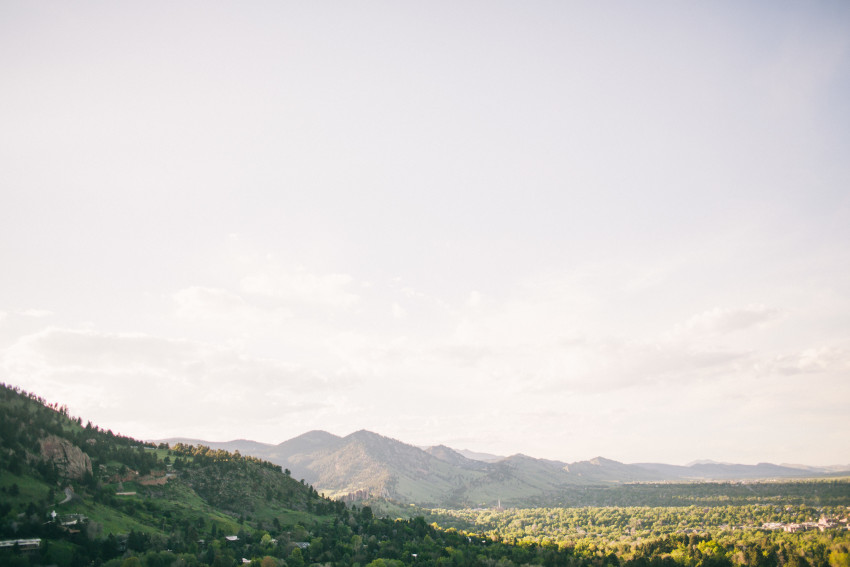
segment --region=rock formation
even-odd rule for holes
[[[53,435],[51,435],[40,441],[42,458],[47,461],[52,462],[61,476],[65,478],[79,480],[83,479],[86,474],[92,474],[92,465],[89,456],[76,446],[65,440]]]

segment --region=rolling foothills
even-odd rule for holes
[[[534,458],[521,454],[506,457],[455,450],[442,445],[424,448],[417,447],[362,429],[343,438],[324,431],[312,431],[277,445],[241,440],[219,443],[193,439],[177,438],[164,440],[170,444],[202,445],[262,458],[292,471],[293,476],[304,479],[322,493],[335,499],[356,500],[366,497],[386,498],[397,502],[432,507],[520,507],[606,503],[605,499],[617,492],[625,495],[635,483],[692,483],[700,481],[720,481],[739,482],[760,479],[785,480],[850,475],[850,466],[813,467],[764,463],[753,465],[700,462],[685,466],[650,463],[625,464],[600,457],[591,460],[571,463]],[[727,487],[727,491],[749,493],[751,488]],[[640,492],[645,488],[638,486],[631,491]]]

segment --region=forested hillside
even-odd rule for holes
[[[11,545],[0,548],[0,563],[79,565],[97,564],[131,553],[167,550],[212,559],[220,555],[225,558],[236,542],[250,540],[252,535],[269,531],[281,536],[329,520],[345,509],[344,505],[321,498],[312,487],[293,479],[278,466],[258,459],[199,446],[156,446],[116,434],[68,415],[67,408],[5,385],[0,390],[0,537]],[[38,553],[20,553],[11,558],[17,547],[14,542],[35,538],[43,540]],[[223,547],[227,535],[243,536]]]

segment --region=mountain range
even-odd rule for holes
[[[699,461],[686,466],[651,463],[626,464],[601,457],[572,463],[535,458],[520,454],[504,457],[465,450],[459,451],[443,445],[421,448],[365,430],[342,437],[323,431],[311,431],[276,445],[247,440],[216,442],[182,438],[165,439],[160,442],[202,445],[261,458],[288,469],[295,478],[301,478],[329,497],[351,501],[377,497],[394,500],[400,503],[434,507],[482,506],[544,504],[555,501],[570,491],[631,483],[731,481],[808,478],[846,474],[850,466],[818,467],[764,463],[747,465]]]

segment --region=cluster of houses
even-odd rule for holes
[[[49,514],[51,521],[59,525],[60,528],[70,533],[79,533],[78,527],[79,527],[89,519],[86,516],[81,514],[68,514],[60,515],[54,510]]]
[[[762,524],[762,529],[771,530],[775,531],[780,530],[791,533],[816,529],[820,531],[824,531],[830,529],[850,529],[847,518],[836,519],[823,516],[816,522],[790,523],[771,522]]]

